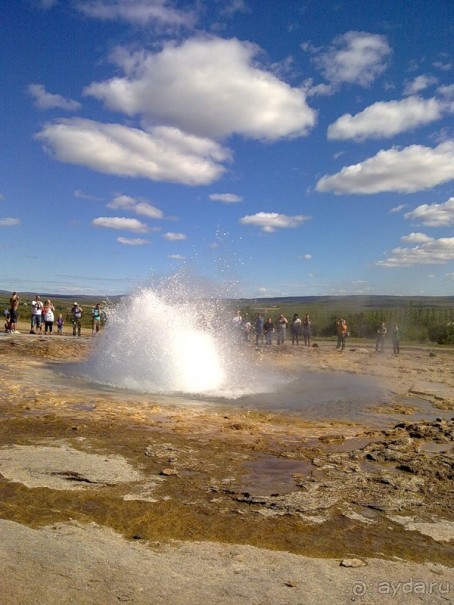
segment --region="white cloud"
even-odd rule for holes
[[[140,177],[152,180],[175,182],[191,185],[209,184],[216,180],[226,169],[220,164],[230,160],[230,152],[213,141],[185,134],[175,128],[157,127],[148,133],[141,130],[116,124],[104,124],[89,120],[76,118],[61,120],[46,124],[35,138],[43,142],[45,149],[59,161],[83,166],[104,173],[127,177]]]
[[[261,50],[255,45],[234,39],[228,40],[217,38],[192,38],[179,45],[169,44],[156,54],[144,51],[132,53],[120,48],[112,55],[112,61],[125,72],[125,77],[116,77],[107,81],[91,83],[83,93],[104,101],[107,107],[115,111],[120,111],[130,116],[139,115],[153,124],[159,122],[174,126],[184,131],[213,138],[227,137],[235,133],[254,138],[274,140],[284,137],[305,135],[315,124],[316,112],[307,105],[304,91],[300,88],[293,88],[268,71],[257,66],[256,58]]]
[[[333,192],[337,194],[371,194],[395,191],[405,193],[410,193],[430,188],[440,184],[454,180],[454,141],[449,141],[439,144],[435,149],[418,145],[413,145],[403,149],[393,148],[386,150],[382,150],[372,157],[359,164],[344,167],[338,174],[323,176],[316,185],[316,190],[320,192]]]
[[[254,215],[248,215],[240,219],[240,224],[260,227],[263,232],[271,233],[280,228],[296,228],[311,218],[303,215],[289,216],[277,213],[272,213],[260,212]]]
[[[337,140],[345,140],[350,139],[361,141],[370,138],[375,139],[388,138],[400,133],[405,132],[430,123],[441,118],[445,109],[445,105],[435,98],[429,99],[424,99],[414,96],[399,101],[377,102],[355,115],[345,114],[328,127],[328,139]]]
[[[182,27],[180,26],[192,27],[195,23],[196,17],[194,12],[175,9],[168,0],[80,0],[75,4],[79,11],[92,18],[108,21],[123,20],[134,24],[141,25],[153,24],[174,27]]]
[[[29,84],[27,91],[34,100],[35,107],[42,109],[49,109],[56,108],[69,111],[76,111],[81,108],[81,104],[74,100],[66,98],[58,94],[52,94],[46,91],[44,86],[40,84]]]
[[[419,222],[425,226],[440,227],[450,226],[454,225],[454,197],[450,197],[445,203],[424,204],[405,214],[405,218]]]
[[[44,10],[47,10],[51,8],[58,3],[58,0],[37,0],[36,4],[37,2],[38,7]]]
[[[429,238],[424,242],[412,248],[403,248],[399,247],[392,250],[391,255],[386,259],[382,261],[378,261],[376,265],[384,267],[401,267],[418,265],[441,264],[454,260],[454,237],[449,238],[443,238],[437,239]]]
[[[116,217],[99,217],[92,220],[92,225],[96,227],[109,228],[109,229],[122,230],[129,231],[139,233],[146,233],[148,230],[148,226],[137,219],[132,218]]]
[[[235,194],[229,193],[224,193],[222,194],[211,194],[209,195],[209,199],[213,201],[217,201],[222,202],[228,204],[241,202],[243,198],[242,197]]]
[[[392,52],[385,37],[380,35],[363,32],[350,31],[334,39],[332,46],[326,51],[322,52],[314,58],[314,62],[321,71],[326,79],[335,86],[344,83],[357,84],[363,86],[369,86],[386,68],[386,58]]]
[[[78,189],[74,191],[74,196],[77,198],[86,200],[91,201],[100,201],[103,199],[89,194],[87,194],[79,189]]]
[[[21,223],[20,219],[16,218],[0,218],[0,227],[7,227],[20,225]]]
[[[187,236],[182,233],[168,232],[164,234],[163,233],[163,238],[169,241],[179,241],[186,240]]]
[[[305,260],[311,260],[313,258],[311,254],[305,254],[304,257]]]
[[[141,246],[149,244],[149,241],[145,239],[141,238],[128,238],[119,236],[117,239],[118,242],[123,245],[134,246]]]
[[[407,205],[403,204],[400,204],[396,206],[392,208],[391,208],[389,212],[392,213],[398,213],[402,211],[405,207]]]
[[[425,234],[412,232],[408,235],[404,236],[401,237],[401,240],[407,243],[415,243],[413,244],[427,243],[434,240],[430,237]]]
[[[251,12],[251,11],[244,0],[228,0],[225,4],[225,6],[221,9],[220,13],[222,16],[231,17],[238,13],[247,13]]]
[[[428,75],[420,75],[413,79],[405,82],[403,94],[406,95],[412,95],[417,94],[430,86],[437,84],[438,80],[436,77]]]
[[[172,255],[168,255],[168,258],[172,260],[184,261],[186,258],[187,257],[177,254],[170,254]]]
[[[139,215],[155,219],[160,219],[164,218],[164,213],[159,209],[153,206],[146,201],[142,200],[138,200],[132,197],[124,195],[117,195],[112,201],[107,204],[107,207],[114,209],[118,209],[120,208],[129,210]]]

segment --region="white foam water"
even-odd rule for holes
[[[243,343],[237,343],[232,337],[231,311],[228,315],[221,302],[214,299],[194,297],[187,288],[174,279],[156,290],[149,288],[142,288],[109,310],[107,326],[98,336],[94,351],[82,372],[85,378],[95,382],[124,389],[160,394],[179,393],[231,398],[274,390],[273,379],[269,372],[265,373],[249,354]]]

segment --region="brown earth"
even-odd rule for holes
[[[400,355],[376,354],[370,344],[351,344],[341,354],[330,341],[311,348],[285,346],[261,353],[251,347],[248,353],[264,366],[278,367],[292,375],[308,370],[330,372],[338,371],[379,379],[393,395],[369,407],[369,417],[306,419],[301,415],[222,406],[176,404],[148,395],[116,392],[61,378],[65,364],[88,358],[94,339],[21,334],[2,336],[0,343],[0,520],[3,538],[0,551],[2,603],[159,603],[192,604],[204,599],[210,603],[388,603],[417,603],[453,603],[454,520],[452,510],[453,486],[454,384],[452,348],[404,347]],[[358,568],[339,565],[344,560],[354,560]],[[41,580],[50,575],[54,583]]]

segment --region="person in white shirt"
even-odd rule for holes
[[[36,295],[35,301],[34,299],[31,304],[32,308],[30,334],[36,334],[35,329],[41,333],[42,329],[42,314],[43,304],[40,299],[40,295]]]

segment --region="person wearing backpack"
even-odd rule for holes
[[[71,309],[71,313],[73,325],[73,336],[81,336],[81,322],[83,311],[76,301]]]

